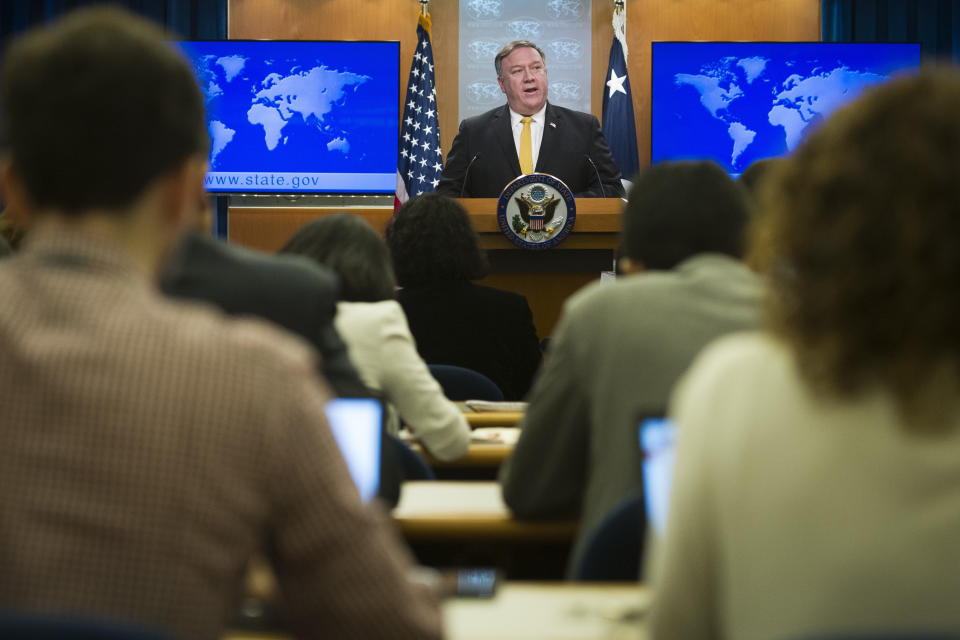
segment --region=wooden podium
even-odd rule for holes
[[[538,334],[542,338],[551,335],[565,299],[587,283],[600,278],[600,271],[612,269],[614,252],[617,246],[622,202],[619,198],[578,199],[574,230],[563,243],[552,249],[541,251],[519,249],[501,235],[496,217],[497,199],[460,199],[480,237],[481,246],[488,251],[493,272],[480,283],[526,295],[532,309]],[[230,207],[228,215],[228,237],[231,242],[269,252],[276,252],[296,230],[314,218],[333,213],[346,212],[362,217],[381,233],[393,213],[392,207]]]

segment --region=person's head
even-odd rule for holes
[[[506,96],[509,107],[520,115],[528,116],[538,112],[546,104],[548,91],[547,72],[543,51],[532,42],[524,40],[509,42],[496,55],[494,63],[500,88]]]
[[[756,199],[761,187],[766,180],[772,173],[774,169],[786,160],[780,157],[770,157],[757,160],[750,164],[738,177],[737,182],[745,189],[747,193],[752,199]]]
[[[690,162],[661,162],[641,172],[635,179],[622,215],[619,254],[622,269],[626,265],[652,270],[669,270],[696,254],[711,253],[725,254],[739,259],[743,253],[745,227],[748,217],[748,203],[743,191],[716,163],[704,161]]]
[[[75,12],[51,26],[34,30],[12,43],[3,57],[0,84],[0,140],[6,157],[3,172],[5,197],[13,209],[30,218],[53,212],[65,218],[80,218],[92,212],[123,217],[131,212],[151,190],[160,189],[169,217],[184,213],[184,207],[195,208],[202,198],[203,176],[209,144],[204,115],[204,101],[190,66],[168,42],[160,29],[120,9],[97,8]]]
[[[960,74],[944,70],[926,71],[882,84],[827,119],[773,175],[762,204],[770,215],[773,249],[786,268],[773,271],[772,323],[798,356],[801,371],[816,388],[845,395],[877,382],[893,392],[908,412],[926,405],[934,379],[956,379],[960,362],[960,187]],[[958,393],[953,385],[949,398]]]
[[[429,193],[410,199],[398,212],[395,218],[386,228],[386,240],[393,259],[394,268],[399,284],[404,287],[423,285],[443,281],[463,281],[480,279],[486,275],[489,267],[486,256],[480,248],[477,235],[464,208],[457,202],[445,196]]]
[[[737,180],[747,193],[750,206],[751,217],[749,225],[747,247],[744,261],[755,271],[765,273],[771,268],[775,258],[772,254],[770,243],[769,222],[768,217],[759,202],[760,194],[778,167],[788,161],[783,157],[771,157],[758,160],[749,165]]]
[[[388,250],[378,233],[363,219],[345,213],[327,215],[313,220],[299,229],[285,244],[280,253],[303,255],[332,270],[339,276],[341,282],[340,299],[353,302],[375,302],[395,298],[395,280]]]

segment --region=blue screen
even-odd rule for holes
[[[210,171],[205,180],[210,192],[254,193],[331,192],[391,193],[395,190],[399,115],[399,42],[370,42],[188,41],[176,43],[192,62],[205,97],[211,142]]]
[[[755,160],[781,155],[794,149],[810,126],[817,124],[839,106],[855,98],[865,87],[885,81],[895,72],[920,65],[920,44],[664,42],[652,44],[652,109],[651,160],[711,159],[736,177]]]

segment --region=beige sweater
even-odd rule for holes
[[[391,300],[372,303],[338,302],[335,326],[347,345],[350,358],[365,384],[372,389],[383,392],[390,412],[388,431],[396,434],[401,421],[408,426],[432,454],[441,460],[452,460],[463,456],[469,447],[470,430],[465,418],[457,406],[445,397],[442,390],[418,354],[403,311],[397,302]]]
[[[690,638],[781,639],[852,635],[960,631],[960,428],[934,436],[920,436],[903,424],[889,396],[878,390],[851,401],[829,401],[813,395],[798,375],[792,354],[782,345],[760,335],[736,335],[713,346],[695,364],[675,395],[673,407],[678,429],[678,449],[666,539],[656,552],[653,572],[656,600],[650,623],[653,638],[675,640]]]

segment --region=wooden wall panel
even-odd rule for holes
[[[650,126],[650,42],[658,40],[756,40],[817,41],[820,33],[820,3],[816,0],[627,0],[629,68],[633,94],[641,167],[649,162]],[[397,40],[401,41],[401,82],[405,83],[415,45],[416,15],[420,5],[416,0],[229,0],[229,37],[240,39],[362,39]],[[442,144],[446,155],[458,127],[458,94],[459,0],[432,0],[433,37]],[[592,0],[592,112],[600,118],[611,35],[612,0]]]
[[[651,123],[649,90],[651,78],[651,41],[716,40],[751,41],[818,41],[820,37],[820,2],[814,0],[627,0],[627,38],[629,50],[628,64],[635,111],[641,166],[648,165],[650,156],[650,133]],[[597,67],[594,59],[595,78]]]

